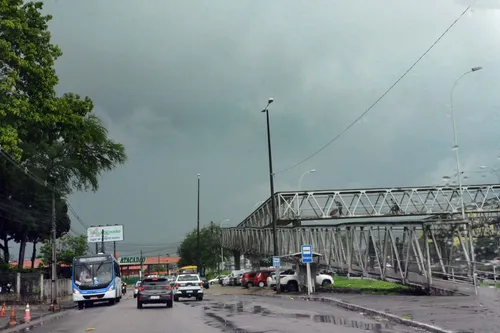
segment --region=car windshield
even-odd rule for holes
[[[74,281],[80,288],[85,289],[102,288],[107,286],[113,280],[112,263],[103,261],[101,262],[95,262],[91,264],[87,264],[81,263],[74,265]]]
[[[194,275],[180,275],[177,280],[178,281],[182,281],[180,282],[187,281],[199,281],[199,280],[198,276]]]

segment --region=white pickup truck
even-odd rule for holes
[[[299,291],[299,285],[305,285],[305,283],[299,281],[299,277],[296,271],[290,269],[280,272],[280,287],[281,291]],[[328,286],[334,284],[332,276],[325,274],[317,274],[315,277],[315,284],[318,286]],[[275,289],[276,287],[276,281],[275,274],[272,274],[268,279],[268,287]]]

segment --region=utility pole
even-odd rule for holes
[[[105,253],[104,235],[104,228],[101,233],[101,249],[102,251],[100,252]]]
[[[217,247],[215,239],[214,221],[211,221],[211,240],[212,238],[211,245],[211,250],[213,258],[213,264],[218,266],[217,253],[216,254]]]
[[[57,232],[56,231],[56,211],[55,196],[55,192],[53,188],[52,193],[52,256],[51,279],[51,294],[52,304],[54,304],[54,310],[57,303],[57,282],[56,284],[57,276],[57,268],[56,239]]]
[[[143,252],[141,249],[140,254],[140,272],[139,276],[140,280],[142,280],[143,268]]]
[[[198,274],[201,275],[201,270],[200,263],[201,265],[200,258],[201,254],[200,243],[200,174],[198,174],[197,181],[197,241],[196,246],[197,266]]]

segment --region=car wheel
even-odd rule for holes
[[[136,298],[137,296],[135,293],[133,297]]]
[[[173,303],[171,299],[170,301],[167,302],[166,305],[167,308],[172,308],[173,307]]]
[[[138,301],[137,302],[137,309],[142,309],[143,307],[143,306],[142,302]]]
[[[287,291],[291,292],[295,292],[298,291],[298,285],[296,281],[291,281],[287,283],[286,288],[287,286]]]
[[[202,301],[203,300],[203,296],[198,296],[197,299],[198,301]]]
[[[322,281],[322,287],[326,287],[331,285],[331,281],[326,279]]]
[[[265,283],[261,281],[258,283],[259,288],[260,286],[262,289],[265,285]]]
[[[178,296],[174,296],[174,300],[175,302],[179,302],[179,297]]]

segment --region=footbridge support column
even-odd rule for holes
[[[240,260],[241,256],[241,253],[242,252],[234,250],[236,251],[233,251],[234,259],[234,266],[235,270],[240,270],[241,268],[241,264]]]

